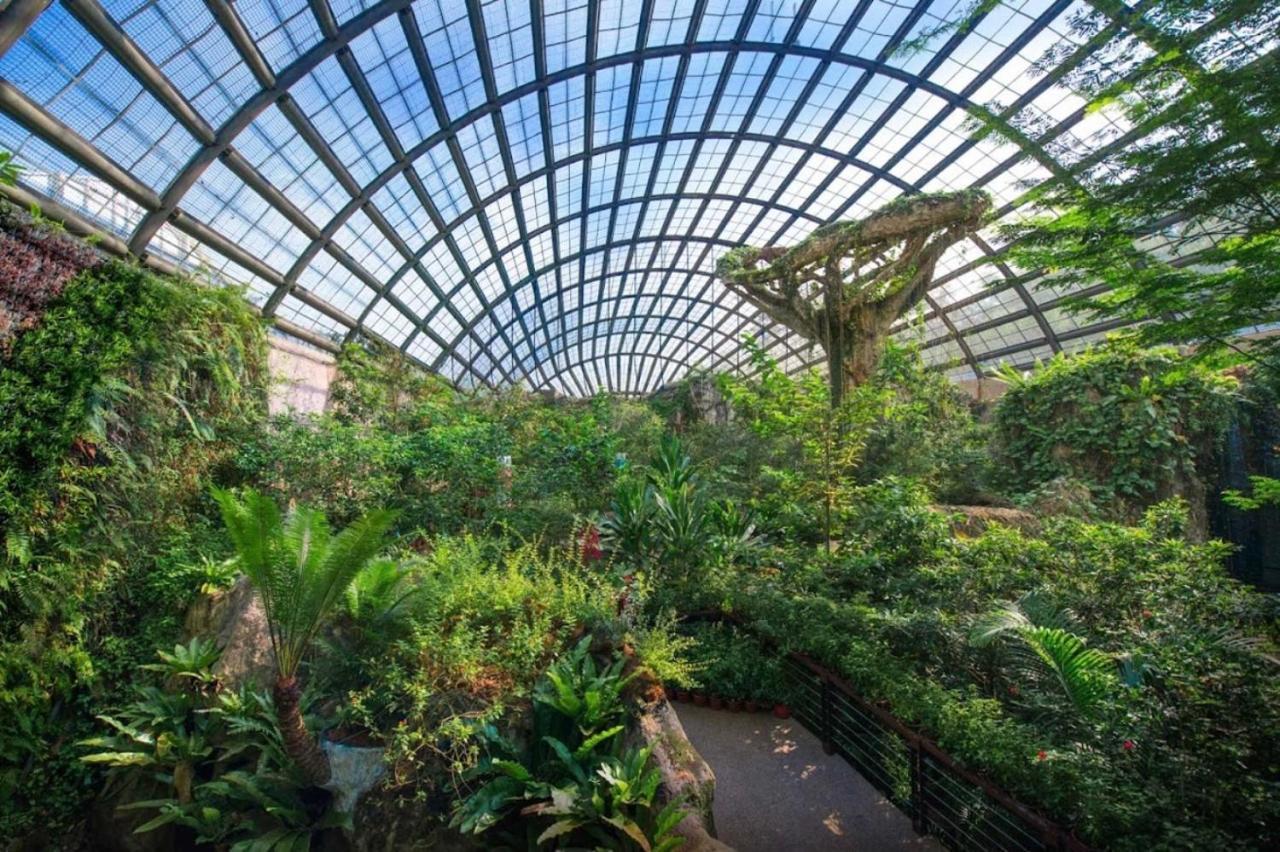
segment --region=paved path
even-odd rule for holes
[[[742,852],[822,852],[826,850],[942,850],[936,842],[915,835],[909,818],[891,804],[840,757],[825,755],[817,738],[793,720],[779,720],[770,715],[715,711],[685,703],[675,705],[687,736],[716,774],[714,817],[719,839]]]

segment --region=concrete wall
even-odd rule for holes
[[[269,345],[268,362],[272,380],[269,401],[269,411],[273,415],[292,411],[303,414],[319,414],[326,410],[329,399],[329,389],[337,371],[334,355],[277,334],[270,334],[268,338]]]

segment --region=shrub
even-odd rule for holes
[[[1096,503],[1112,519],[1135,521],[1148,505],[1178,495],[1192,502],[1196,527],[1203,533],[1204,484],[1198,466],[1210,460],[1235,405],[1236,381],[1184,360],[1174,349],[1144,350],[1118,344],[1055,357],[1028,375],[1004,374],[1011,386],[995,407],[996,467],[1010,492],[1028,491],[1057,478],[1074,478],[1089,488]]]
[[[1185,845],[1197,848],[1261,848],[1280,825],[1280,806],[1266,791],[1280,754],[1273,732],[1280,729],[1280,679],[1276,679],[1276,602],[1229,578],[1222,567],[1226,545],[1185,540],[1186,507],[1175,502],[1158,504],[1134,527],[1064,518],[1048,522],[1039,538],[994,525],[980,537],[940,545],[928,531],[944,521],[922,521],[920,501],[908,491],[888,488],[855,509],[854,527],[887,531],[884,539],[866,535],[847,543],[826,570],[827,581],[798,590],[785,576],[741,575],[725,587],[731,605],[784,647],[804,651],[842,671],[869,700],[886,700],[896,715],[926,731],[964,762],[989,774],[1010,791],[1076,828],[1090,842],[1116,850]],[[1001,623],[1022,638],[1000,647],[980,647],[968,638],[973,632],[992,634],[992,611],[1001,611]]]
[[[83,766],[55,746],[58,737],[83,735],[101,704],[119,699],[136,663],[157,645],[175,639],[184,609],[226,547],[213,525],[205,486],[225,465],[240,437],[259,428],[265,413],[265,340],[261,323],[238,292],[158,277],[128,264],[107,262],[79,273],[45,304],[39,323],[26,327],[0,362],[0,515],[5,551],[0,560],[0,833],[11,836],[35,825],[56,833],[77,813],[86,790]]]

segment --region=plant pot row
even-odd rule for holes
[[[727,698],[718,694],[695,690],[668,688],[666,693],[672,700],[707,707],[714,710],[726,710],[732,712],[772,712],[777,718],[789,718],[791,714],[790,708],[784,703],[772,704],[751,699]]]

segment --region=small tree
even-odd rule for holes
[[[936,263],[947,248],[976,231],[991,205],[990,197],[978,190],[900,198],[865,219],[824,225],[794,247],[742,247],[729,252],[718,263],[718,273],[727,287],[780,323],[825,349],[833,408],[839,406],[848,388],[866,381],[873,372],[894,322],[922,299],[932,283]]]
[[[260,593],[266,615],[277,673],[273,697],[285,750],[311,783],[321,787],[331,779],[328,757],[307,730],[300,709],[301,690],[297,677],[301,660],[322,625],[323,619],[343,597],[353,580],[379,551],[395,514],[377,510],[351,524],[337,535],[332,535],[323,513],[306,507],[296,508],[283,517],[273,499],[250,490],[241,501],[228,491],[214,490],[225,525],[236,548],[240,567]]]
[[[1132,129],[1115,144],[1096,151],[1070,151],[1073,168],[1063,170],[1031,193],[1033,215],[1002,229],[1010,244],[1009,260],[1023,269],[1048,271],[1039,284],[1072,294],[1064,305],[1092,320],[1119,320],[1137,324],[1129,331],[1141,344],[1195,344],[1199,356],[1231,349],[1257,359],[1264,369],[1275,365],[1261,357],[1278,350],[1280,338],[1266,335],[1241,348],[1234,340],[1238,333],[1280,321],[1280,52],[1274,48],[1274,35],[1280,25],[1280,4],[1266,0],[1154,0],[1133,7],[1118,0],[1093,0],[1069,22],[1077,38],[1059,40],[1038,63],[1041,69],[1061,66],[1082,41],[1111,33],[1106,45],[1073,66],[1060,83],[1086,100],[1085,111],[1106,110],[1119,115]],[[1021,119],[997,120],[998,106],[973,113],[988,133],[1027,145],[1045,130],[1026,110]]]

